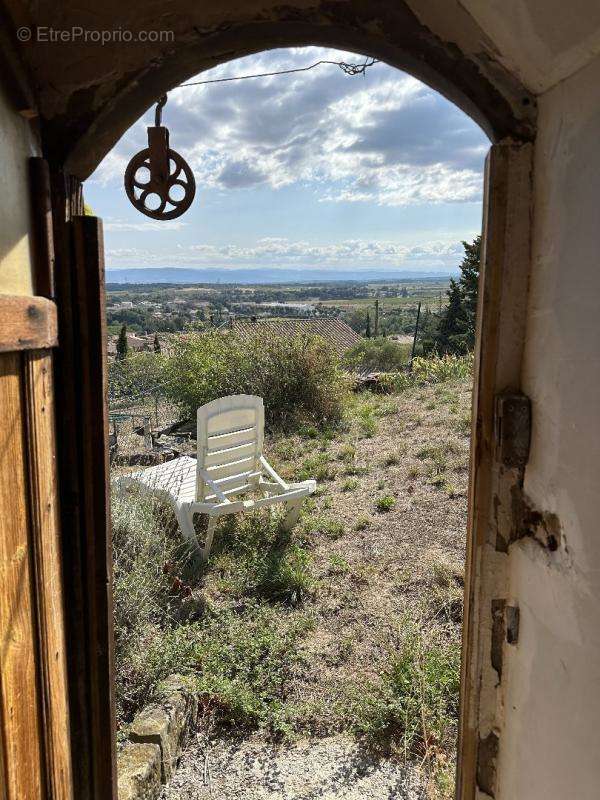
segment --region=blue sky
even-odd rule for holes
[[[123,174],[130,157],[147,146],[146,127],[153,124],[153,109],[129,129],[85,184],[86,202],[104,219],[107,267],[216,267],[377,268],[445,272],[455,269],[463,253],[460,242],[481,232],[482,168],[489,141],[477,125],[451,103],[410,76],[379,62],[363,76],[348,77],[337,66],[322,66],[308,73],[171,90],[162,121],[169,127],[171,147],[186,157],[196,176],[197,191],[193,206],[178,220],[157,223],[140,214],[129,203],[123,189]],[[272,50],[227,63],[199,76],[204,79],[304,66],[322,58],[358,62],[363,57],[321,47]]]

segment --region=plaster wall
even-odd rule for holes
[[[600,677],[600,526],[598,500],[600,484],[600,437],[598,431],[600,405],[600,108],[598,102],[599,59],[539,97],[539,130],[534,161],[534,218],[532,264],[522,389],[532,400],[533,427],[530,459],[525,471],[524,492],[531,505],[540,512],[556,514],[560,528],[558,548],[553,552],[527,536],[509,546],[510,601],[520,607],[520,639],[515,646],[505,645],[505,665],[502,678],[503,725],[498,769],[497,800],[597,799],[599,795]]]
[[[10,106],[4,87],[0,83],[0,161],[2,172],[2,178],[0,196],[0,294],[32,295],[33,291],[32,269],[30,192],[28,178],[28,157],[40,154],[36,136],[33,131],[31,122],[18,115]]]
[[[536,94],[542,93],[581,68],[600,53],[600,4],[595,0],[571,0],[567,3],[562,0],[457,0],[493,41],[493,50],[489,50],[484,42],[480,43],[490,55],[520,80],[528,89]]]

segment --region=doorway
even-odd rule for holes
[[[219,729],[220,739],[201,741],[200,748],[227,762],[232,740],[223,720],[248,728],[252,756],[277,768],[281,740],[314,738],[325,776],[339,759],[353,764],[344,780],[357,782],[366,765],[375,770],[383,792],[405,780],[407,790],[452,795],[454,783],[454,751],[457,729],[472,364],[477,271],[471,276],[470,341],[451,343],[449,304],[449,282],[438,266],[469,259],[459,239],[439,243],[355,242],[353,250],[328,243],[312,249],[313,266],[301,278],[223,283],[227,278],[163,287],[152,282],[158,256],[146,249],[148,272],[108,267],[109,377],[116,468],[138,467],[168,449],[193,453],[194,442],[159,432],[178,422],[182,409],[222,395],[218,384],[183,401],[176,364],[199,354],[178,352],[181,333],[208,341],[278,320],[304,322],[307,312],[323,338],[330,320],[340,320],[357,337],[338,352],[325,396],[349,394],[342,407],[311,405],[299,395],[279,409],[274,398],[265,398],[272,415],[267,454],[286,477],[316,477],[319,487],[294,537],[282,542],[279,530],[260,516],[219,529],[209,567],[193,574],[174,552],[173,537],[164,537],[166,513],[129,497],[114,500],[115,583],[117,594],[117,714],[128,724],[171,671],[198,675],[209,701],[206,726]],[[388,76],[344,99],[350,114],[338,131],[356,117],[355,141],[337,144],[344,157],[357,152],[365,174],[327,201],[351,206],[352,219],[370,211],[368,169],[370,161],[372,201],[396,212],[408,204],[400,195],[407,182],[416,207],[445,190],[448,204],[472,203],[479,219],[482,199],[476,195],[486,144],[460,115],[447,153],[435,151],[453,119],[450,106],[417,82],[382,65]],[[210,154],[223,188],[258,191],[265,181],[239,143],[234,161],[221,164]],[[275,213],[270,237],[260,239],[253,255],[298,261],[298,242],[285,242]],[[318,128],[325,141],[318,154],[335,153],[326,130],[340,110],[340,99],[326,86],[309,86],[304,96],[315,106],[315,96],[323,95],[329,116]],[[147,242],[161,224],[107,219],[108,240],[126,236]],[[413,123],[441,131],[429,153],[412,130],[390,155],[390,127]],[[265,54],[279,60],[363,62],[357,55],[308,50]],[[275,141],[270,154],[285,153],[279,169],[291,171],[290,140],[302,138],[302,131],[284,131],[288,142]],[[190,244],[181,264],[223,255],[216,246]],[[214,77],[265,70],[259,56],[217,71]],[[401,257],[410,265],[437,264],[438,274],[393,275]],[[263,97],[253,88],[251,103],[278,102],[271,82]],[[95,212],[104,201],[93,179],[87,198]],[[266,668],[244,657],[259,641]],[[323,108],[310,108],[297,118],[309,128]],[[100,181],[119,163],[119,150],[99,170]],[[235,95],[230,89],[224,100],[211,96],[222,116]],[[239,115],[237,125],[252,145],[251,125]],[[142,124],[123,140],[130,146],[144,133]],[[182,224],[167,226],[172,240],[182,239]],[[303,93],[297,88],[286,97],[301,107]],[[219,358],[207,345],[199,345],[202,358]],[[341,270],[358,268],[363,268],[362,282]],[[140,252],[117,253],[111,257],[139,260]],[[374,259],[386,259],[386,269],[373,270]],[[239,391],[259,393],[255,385],[240,384]],[[235,654],[224,664],[217,656],[220,651]],[[422,306],[421,329],[412,336]],[[203,612],[209,598],[214,619]]]

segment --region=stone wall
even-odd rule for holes
[[[172,675],[161,684],[160,699],[146,707],[137,715],[130,726],[128,740],[118,754],[117,764],[118,776],[118,800],[156,800],[164,784],[168,782],[176,767],[188,733],[196,726],[198,711],[198,701],[187,679],[178,675]]]

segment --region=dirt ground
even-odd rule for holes
[[[377,431],[369,438],[354,430],[328,444],[330,480],[320,481],[322,494],[315,499],[315,508],[305,524],[312,542],[311,552],[319,586],[314,600],[318,610],[317,623],[306,645],[310,653],[310,670],[302,674],[296,689],[299,699],[331,698],[340,685],[359,676],[367,680],[378,673],[405,619],[422,620],[436,615],[446,605],[448,614],[459,622],[464,564],[468,469],[470,386],[444,384],[389,397],[373,396],[359,397],[358,405],[372,407]],[[314,458],[315,443],[295,440],[294,456],[288,463],[277,458],[278,443],[271,445],[272,455],[285,476],[292,478],[301,462],[300,447],[309,458]],[[342,523],[344,532],[338,535],[320,529],[322,518]],[[392,497],[395,503],[389,512],[377,511],[377,500]],[[340,462],[338,458],[350,441],[356,451],[353,459]]]
[[[205,741],[199,736],[185,752],[172,782],[164,791],[161,800],[208,800],[216,797],[231,800],[347,800],[427,800],[421,775],[416,767],[373,757],[349,737],[337,736],[280,747],[265,743],[259,735],[249,739],[222,738]]]

